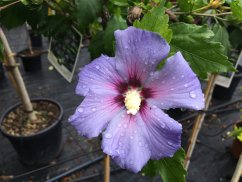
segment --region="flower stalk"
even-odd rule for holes
[[[110,182],[110,156],[106,154],[105,153],[104,162],[104,182]]]

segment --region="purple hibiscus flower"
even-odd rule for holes
[[[96,137],[103,132],[102,144],[102,148],[104,152],[112,157],[115,162],[123,168],[136,172],[140,171],[149,159],[160,159],[166,157],[172,157],[175,152],[180,148],[181,143],[180,139],[182,131],[182,126],[177,122],[164,113],[161,109],[178,108],[186,108],[198,110],[204,108],[204,99],[199,81],[197,77],[184,59],[180,52],[167,59],[164,67],[158,71],[156,69],[158,63],[168,56],[170,50],[169,46],[163,38],[157,34],[132,27],[130,27],[125,30],[115,30],[116,48],[115,57],[108,57],[103,55],[95,60],[84,68],[79,74],[79,81],[75,92],[86,97],[69,120],[81,135],[89,138]]]

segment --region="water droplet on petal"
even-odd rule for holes
[[[121,127],[121,124],[118,124],[118,127]]]
[[[92,112],[93,110],[95,113],[96,109],[97,108],[92,108]]]
[[[122,127],[127,128],[127,124],[123,124],[125,125]]]
[[[100,69],[100,66],[98,65],[95,66],[96,69]]]
[[[137,133],[137,130],[135,130],[134,133]]]
[[[197,96],[195,92],[193,91],[192,91],[188,94],[190,94],[190,97],[195,99]]]
[[[131,141],[133,138],[132,134],[130,137]]]
[[[142,146],[142,142],[139,142],[138,145],[141,146]]]
[[[169,89],[172,91],[175,89],[173,88]]]
[[[173,143],[169,141],[166,143],[171,146],[173,145]]]
[[[183,86],[187,88],[188,86],[188,84],[186,84]]]
[[[165,126],[165,123],[161,122],[160,124],[161,128],[163,128],[164,130]]]
[[[106,133],[105,136],[105,138],[109,139],[112,138],[112,134],[108,133]]]
[[[194,106],[197,108],[195,109],[199,109],[199,106],[198,105]]]
[[[181,75],[182,78],[184,78],[184,75]]]
[[[83,108],[78,108],[78,112],[82,113],[84,110]]]

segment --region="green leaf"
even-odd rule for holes
[[[75,0],[76,5],[76,9],[73,14],[78,23],[80,28],[79,28],[81,32],[84,32],[88,25],[94,21],[98,16],[101,11],[102,5],[100,0]]]
[[[185,177],[187,173],[183,166],[185,156],[185,152],[182,148],[178,150],[172,158],[164,158],[160,160],[150,160],[143,170],[143,173],[144,171],[145,175],[152,176],[159,175],[162,177],[163,181],[164,182],[186,182]]]
[[[135,27],[150,31],[155,32],[159,34],[168,42],[170,42],[172,37],[172,31],[173,30],[169,29],[169,24],[168,26],[169,19],[168,15],[165,14],[165,8],[158,7],[154,7],[149,13],[145,14],[141,21],[136,20],[134,23],[134,25]]]
[[[101,31],[99,32],[94,36],[92,38],[88,48],[91,55],[91,58],[94,59],[98,57],[103,53],[105,52],[104,45],[104,31]]]
[[[237,37],[242,37],[242,30],[238,29],[240,28],[236,28],[233,30],[232,31],[229,36],[229,38],[233,48],[236,49],[242,49],[242,40],[241,38],[237,39],[239,38]]]
[[[110,56],[114,56],[114,31],[118,29],[122,29],[120,30],[127,28],[127,26],[126,21],[122,18],[120,9],[116,9],[115,13],[113,17],[107,24],[107,26],[105,30],[101,32],[100,32],[94,36],[89,46],[89,50],[91,53],[91,57],[94,58],[95,58],[101,55],[102,53]]]
[[[231,46],[229,39],[229,35],[227,29],[224,27],[218,24],[217,25],[216,23],[212,29],[214,33],[214,38],[213,36],[212,41],[216,42],[220,42],[223,45],[224,49],[224,54],[227,55],[228,55],[230,50]]]
[[[242,0],[233,0],[230,5],[233,16],[240,21],[242,21]]]
[[[210,39],[214,36],[214,33],[205,26],[199,26],[190,24],[180,23],[175,23],[170,26],[173,32],[173,37],[171,41],[171,51],[181,51],[184,57],[189,63],[194,72],[201,78],[204,79],[207,77],[207,73],[213,72],[217,73],[222,72],[233,71],[235,70],[232,65],[232,63],[228,61],[228,58],[224,54],[224,49],[221,43],[215,42]]]
[[[196,9],[206,6],[209,3],[203,0],[177,0],[178,3],[181,10],[181,11],[188,12],[189,12]]]
[[[104,33],[104,39],[105,43],[104,47],[105,49],[105,53],[110,56],[113,56],[114,54],[114,31],[118,29],[122,29],[120,30],[127,28],[127,26],[126,21],[122,18],[120,9],[117,9],[113,18],[108,23]]]
[[[128,5],[128,0],[112,0],[109,2],[111,2],[115,5],[122,7],[123,6],[128,6],[129,4]]]
[[[0,25],[2,25],[9,29],[19,26],[25,23],[26,20],[28,16],[28,8],[24,5],[21,3],[17,3],[16,5],[12,6],[9,7],[1,11],[0,16]]]

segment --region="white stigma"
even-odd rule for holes
[[[140,108],[141,100],[140,92],[136,90],[128,90],[125,95],[125,101],[124,99],[125,106],[127,110],[127,114],[131,114],[134,115],[138,112]]]

